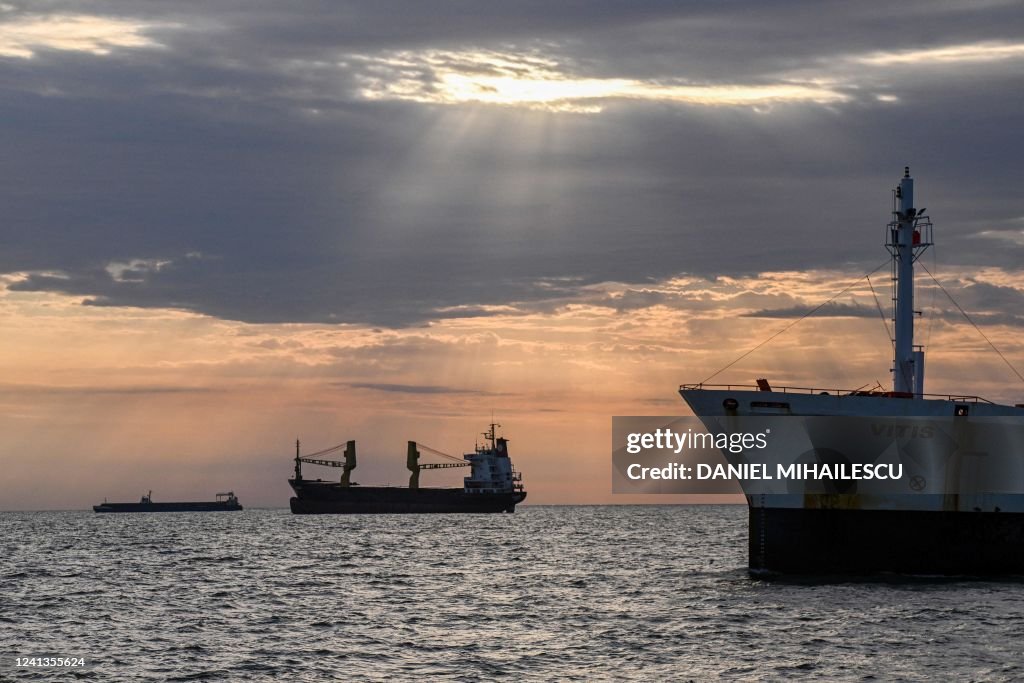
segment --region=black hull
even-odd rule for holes
[[[887,572],[915,575],[964,575],[971,576],[1024,574],[1024,513],[989,512],[859,510],[779,508],[752,508],[749,512],[749,569],[754,575],[851,575]]]
[[[361,486],[343,487],[335,483],[303,482],[297,485],[293,480],[292,485],[297,495],[289,500],[293,514],[395,514],[452,513],[487,513],[514,512],[516,505],[526,498],[525,492],[468,494],[462,489],[421,488],[416,490],[394,487],[365,487]]]
[[[244,507],[239,504],[230,504],[222,502],[170,502],[166,503],[108,503],[92,506],[95,513],[129,513],[152,512],[204,512],[227,511],[241,511]]]

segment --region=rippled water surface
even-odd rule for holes
[[[1021,680],[1024,676],[1024,584],[1018,582],[888,581],[807,585],[758,582],[745,573],[746,509],[738,506],[654,506],[650,507],[521,507],[514,515],[294,516],[284,510],[249,510],[239,513],[183,513],[104,515],[82,512],[0,513],[0,680],[291,680],[623,680],[843,678],[853,680]],[[37,654],[84,656],[90,668],[67,674],[10,668],[11,657]]]

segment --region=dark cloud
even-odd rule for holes
[[[987,312],[1006,310],[1024,310],[1024,291],[1014,287],[999,285],[977,281],[972,276],[959,286],[953,285],[954,292],[950,292],[950,283],[944,283],[944,287],[959,304],[970,311]],[[947,302],[945,294],[939,294],[938,299],[944,306]]]
[[[382,383],[355,382],[357,383],[344,383],[343,386],[356,389],[364,389],[392,393],[415,394],[462,394],[496,396],[505,394],[476,390],[464,389],[435,385],[413,385]]]
[[[841,303],[830,303],[817,310],[810,306],[802,306],[773,309],[765,309],[742,314],[742,317],[769,318],[800,318],[810,315],[821,318],[831,317],[854,318],[881,318],[880,314],[876,307],[872,307]]]
[[[29,7],[35,15],[57,12],[123,17],[153,24],[145,32],[164,47],[114,50],[107,56],[42,48],[32,60],[0,57],[0,203],[0,272],[38,271],[16,286],[17,290],[70,292],[92,305],[174,306],[225,318],[259,322],[318,321],[400,326],[488,311],[513,302],[542,302],[601,281],[646,283],[681,272],[705,276],[820,267],[866,270],[880,261],[891,186],[909,162],[919,178],[918,195],[935,219],[940,258],[964,265],[1018,265],[1024,246],[978,238],[1022,214],[1016,185],[1024,170],[1021,146],[1009,132],[1017,127],[1024,83],[1019,60],[878,69],[851,62],[849,56],[875,51],[1018,39],[1023,19],[1010,3],[898,3],[565,3],[551,4],[256,3],[44,2]],[[850,100],[841,104],[790,103],[760,109],[611,100],[600,115],[560,114],[497,107],[366,100],[359,95],[361,63],[351,57],[424,49],[488,49],[549,55],[576,75],[758,84],[803,72],[836,79]],[[619,303],[626,309],[665,298],[656,292],[638,292]],[[167,265],[130,269],[114,278],[108,266],[142,259]],[[25,9],[0,15],[0,23],[25,15]]]

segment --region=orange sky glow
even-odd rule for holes
[[[176,310],[82,306],[80,297],[5,289],[19,276],[7,276],[0,297],[5,333],[0,341],[0,426],[5,437],[0,448],[0,498],[5,509],[79,509],[102,500],[132,500],[152,488],[157,499],[204,499],[221,490],[234,489],[248,506],[286,506],[294,438],[301,438],[308,452],[356,438],[360,456],[358,482],[405,484],[404,443],[410,438],[455,455],[470,449],[493,413],[511,442],[512,459],[523,473],[532,504],[672,502],[669,496],[615,496],[610,493],[610,416],[689,414],[675,392],[679,383],[699,381],[792,320],[742,316],[757,309],[815,305],[851,282],[846,272],[763,273],[759,278],[707,280],[683,276],[643,288],[607,283],[545,305],[510,305],[488,315],[449,319],[424,326],[399,329],[303,324],[243,324]],[[777,384],[842,388],[888,383],[888,341],[880,318],[827,315],[808,319],[714,380],[747,384],[764,375]],[[1007,402],[1019,401],[1008,370],[967,325],[940,316],[920,324],[920,334],[929,341],[929,391],[978,394]],[[1013,359],[1024,351],[1012,328],[989,324],[983,329]],[[1024,288],[1023,277],[996,269],[972,276],[1005,287]],[[838,300],[838,304],[874,306],[866,281]],[[458,485],[460,472],[429,473],[432,485]]]

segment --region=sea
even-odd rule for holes
[[[514,514],[297,516],[276,508],[214,513],[100,514],[85,512],[0,512],[0,681],[515,681],[900,680],[1024,680],[1024,582],[884,576],[866,580],[780,582],[752,579],[746,572],[746,508],[742,506],[520,506]],[[18,658],[45,662],[48,656],[78,659],[72,667],[16,666]]]

